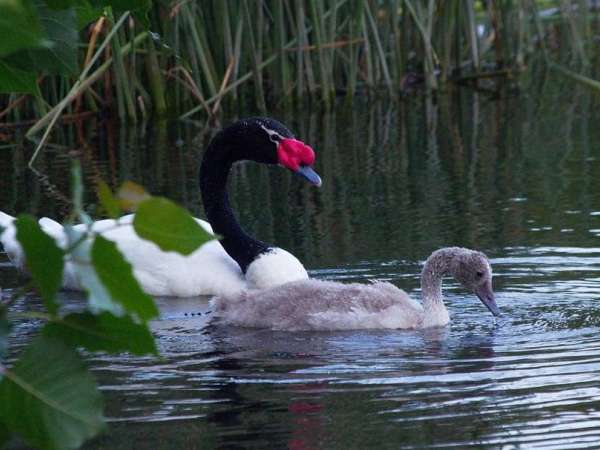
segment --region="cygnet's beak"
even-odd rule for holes
[[[500,311],[495,301],[494,294],[492,288],[491,281],[488,281],[476,289],[475,293],[477,296],[493,315],[497,317],[501,315]]]
[[[305,165],[300,165],[298,169],[295,173],[309,181],[310,183],[318,187],[320,187],[322,183],[320,176],[313,170],[311,166]]]

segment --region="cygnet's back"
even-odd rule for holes
[[[222,323],[239,326],[295,331],[302,330],[343,330],[348,329],[419,328],[423,318],[423,308],[419,303],[409,298],[407,294],[390,283],[376,282],[372,284],[342,283],[309,279],[286,283],[275,288],[246,291],[231,295],[220,296],[213,300],[213,306]]]

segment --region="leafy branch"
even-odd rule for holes
[[[79,351],[118,353],[127,352],[138,355],[155,355],[159,353],[147,322],[157,317],[158,310],[151,296],[145,293],[133,274],[133,268],[113,242],[94,230],[93,223],[83,208],[82,195],[83,189],[79,166],[74,165],[72,180],[73,211],[64,227],[66,239],[60,239],[30,216],[22,215],[15,220],[16,236],[23,250],[31,282],[43,299],[46,312],[28,311],[9,314],[9,304],[0,304],[0,441],[0,446],[16,433],[30,446],[49,450],[76,448],[105,428],[102,398],[95,381],[82,360]],[[125,183],[116,196],[106,186],[99,188],[99,202],[114,218],[128,208],[138,208],[133,227],[140,237],[154,243],[163,249],[187,255],[213,238],[182,208],[163,198],[149,196],[142,188],[132,183]],[[46,322],[39,335],[23,352],[14,364],[4,362],[8,351],[11,319],[39,318]],[[66,276],[74,276],[85,291],[86,301],[83,312],[64,314],[57,294]],[[74,218],[81,220],[83,224],[73,225]],[[124,226],[116,219],[115,226]]]

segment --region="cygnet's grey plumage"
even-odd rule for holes
[[[451,247],[438,250],[431,255],[426,262],[421,275],[422,303],[413,300],[402,290],[387,282],[376,282],[371,284],[343,283],[311,279],[292,282],[268,289],[243,291],[239,293],[217,297],[213,300],[213,306],[221,323],[239,326],[293,331],[302,330],[387,329],[412,329],[446,325],[450,319],[444,304],[441,289],[442,278],[446,275],[451,275],[465,287],[475,293],[494,315],[500,315],[493,297],[491,267],[487,258],[483,253],[463,248]]]
[[[380,282],[372,284],[342,283],[312,279],[287,283],[275,289],[258,290],[241,292],[237,295],[222,296],[213,300],[216,311],[224,323],[241,326],[282,330],[319,330],[377,328],[409,328],[423,313],[422,306],[408,297],[406,293],[390,283]]]

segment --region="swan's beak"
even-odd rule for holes
[[[277,146],[277,159],[279,164],[291,170],[298,175],[304,178],[314,185],[320,187],[322,183],[321,179],[317,173],[311,167],[315,160],[315,154],[312,148],[301,141],[291,138],[283,138]]]
[[[310,166],[306,165],[301,165],[294,173],[304,178],[312,184],[318,187],[322,186],[322,181],[320,177]]]
[[[501,316],[500,311],[495,301],[494,295],[491,284],[491,281],[489,281],[482,285],[477,289],[476,288],[475,293],[480,300],[488,309],[494,316]]]

